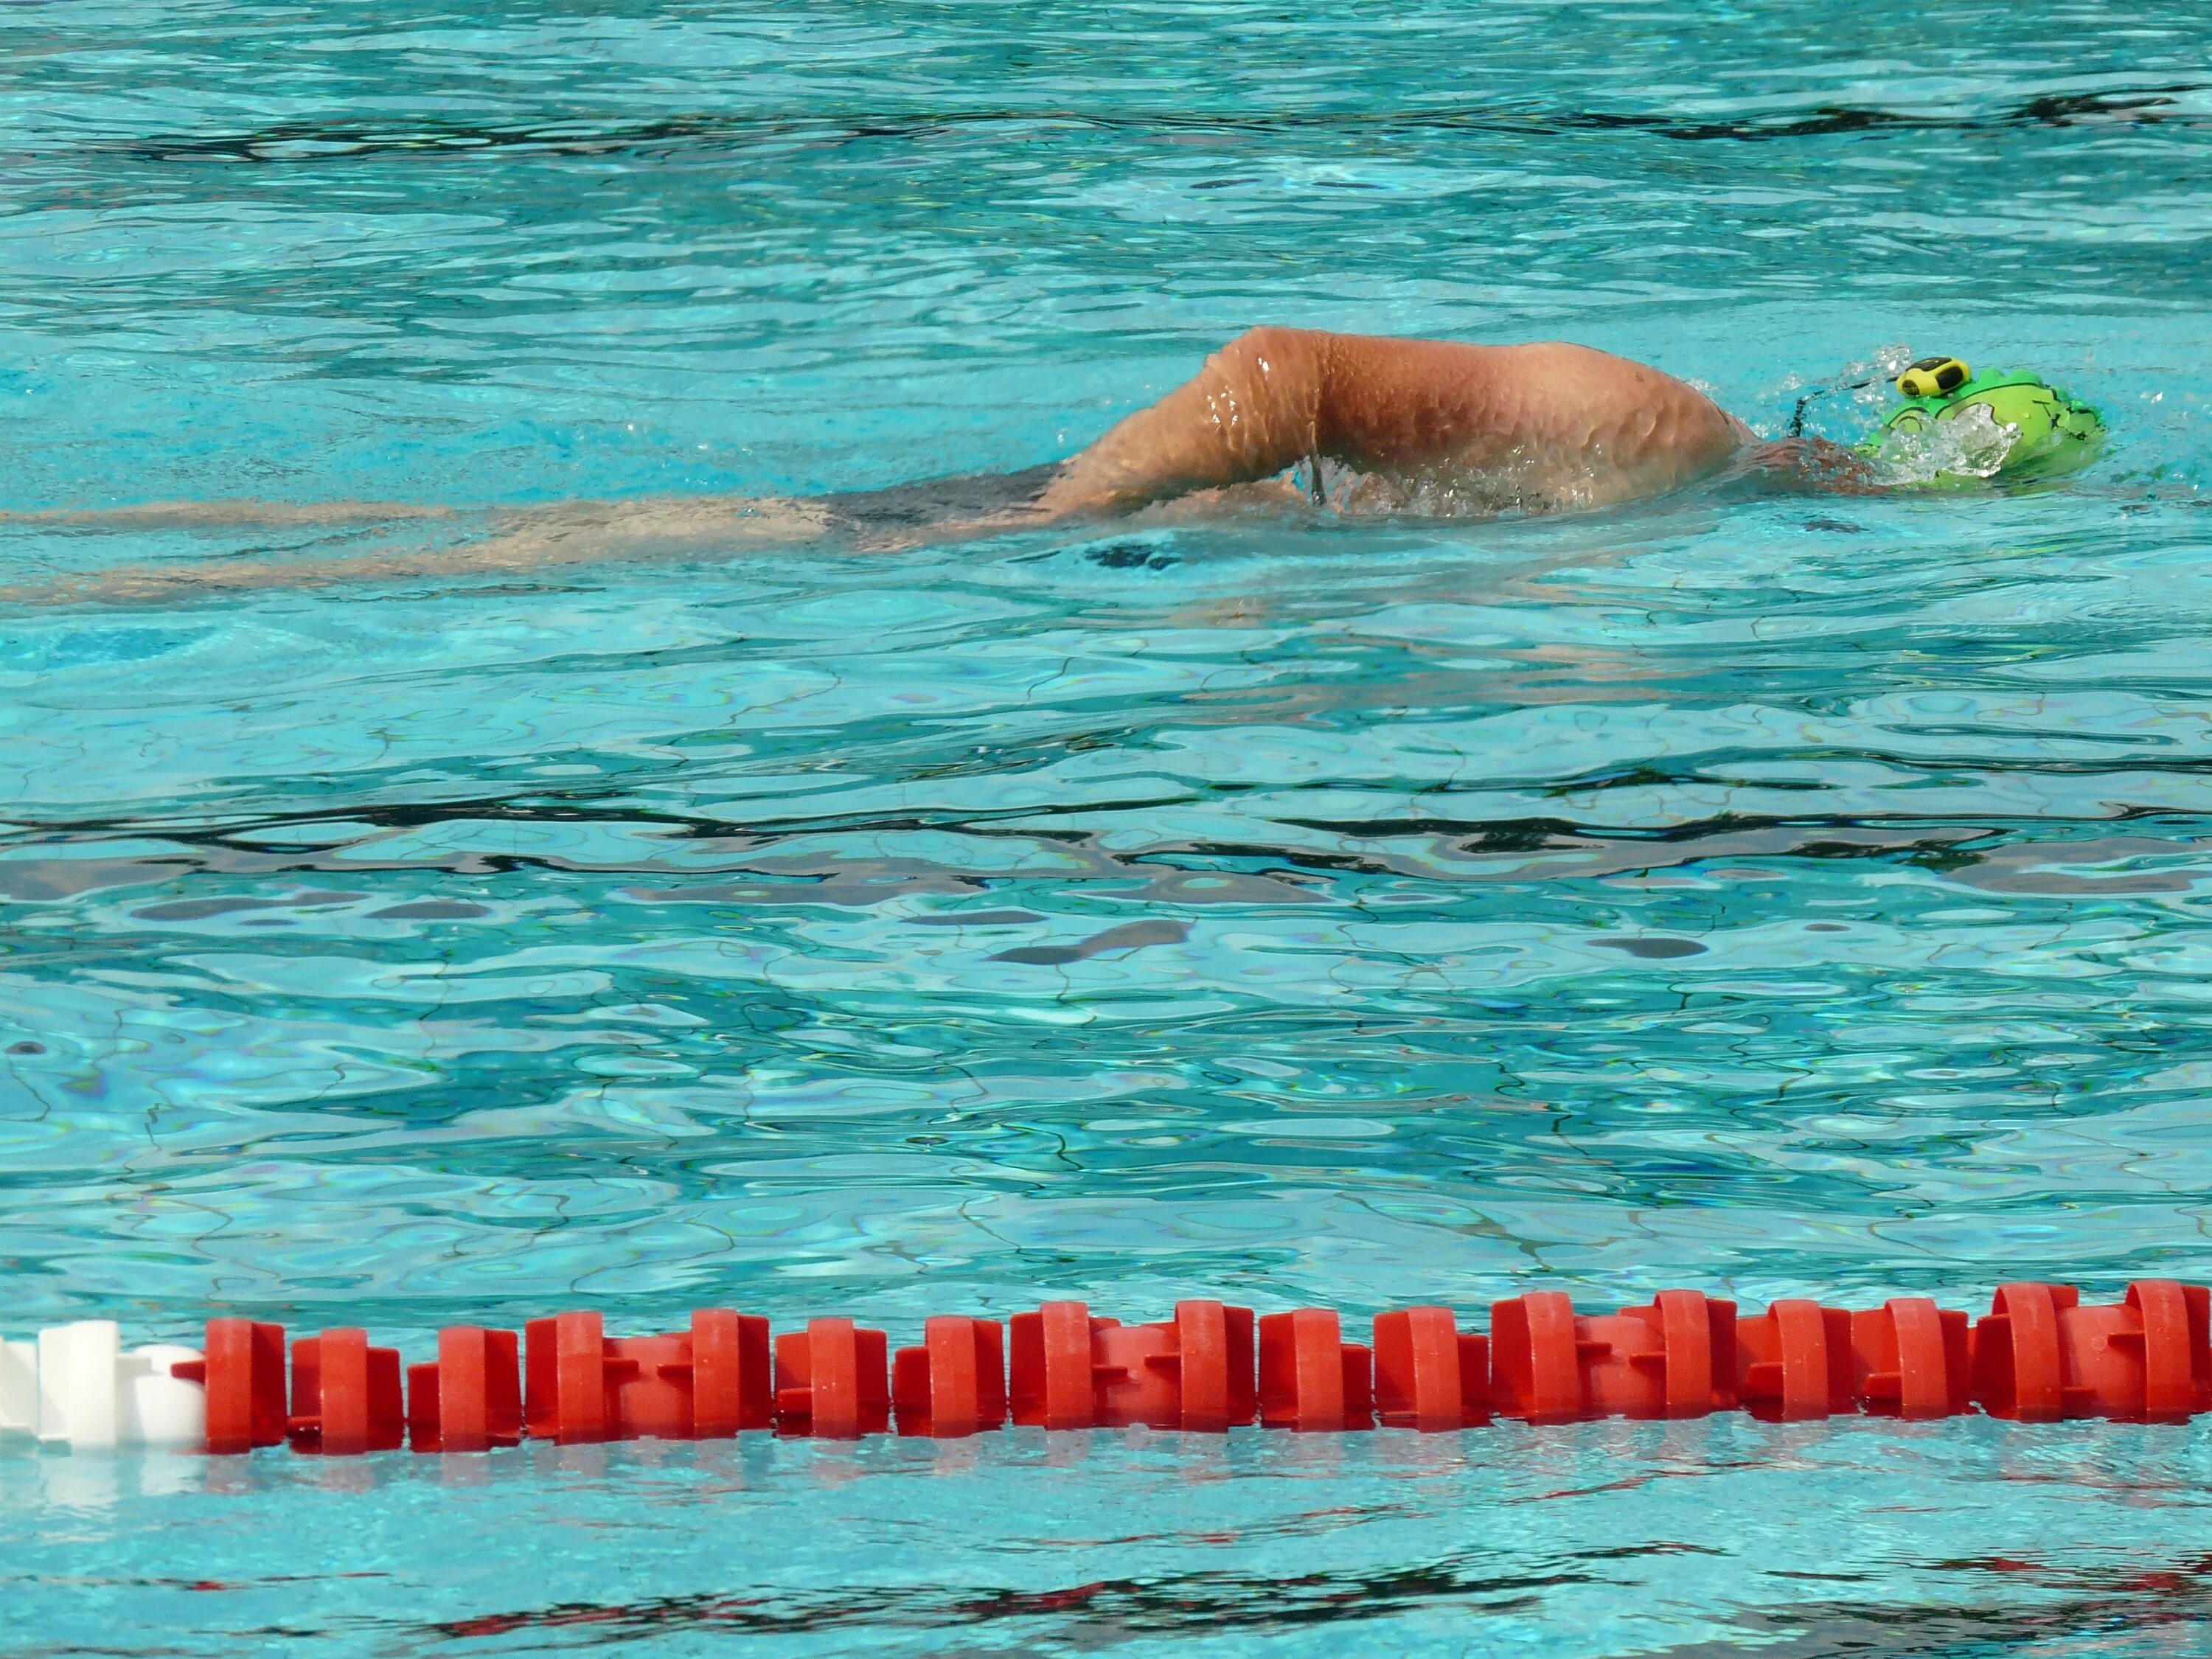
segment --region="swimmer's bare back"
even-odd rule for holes
[[[857,495],[796,498],[697,496],[573,502],[489,515],[393,503],[184,502],[79,513],[0,514],[0,523],[38,523],[64,530],[319,526],[451,519],[478,533],[453,545],[306,561],[245,557],[121,568],[40,589],[0,589],[0,599],[146,599],[185,589],[312,586],[367,578],[485,574],[615,560],[696,556],[734,550],[816,544],[878,551],[1068,520],[1114,519],[1165,502],[1276,489],[1292,469],[1318,462],[1413,486],[1440,482],[1497,508],[1539,513],[1605,507],[1673,489],[1727,468],[1754,441],[1749,430],[1696,388],[1646,365],[1560,342],[1494,346],[1265,327],[1250,331],[1209,358],[1196,378],[1119,424],[1067,462],[1020,474],[914,485]]]

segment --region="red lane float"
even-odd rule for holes
[[[1170,1322],[1124,1327],[1108,1321],[1093,1338],[1093,1366],[1097,1423],[1102,1427],[1140,1426],[1213,1434],[1254,1422],[1259,1407],[1255,1365],[1255,1322],[1252,1310],[1206,1300],[1177,1302]]]
[[[2026,1421],[2102,1417],[2124,1420],[2180,1421],[2207,1409],[2212,1388],[2212,1355],[2207,1345],[2208,1291],[2163,1279],[2132,1283],[2119,1304],[2083,1307],[2075,1286],[2019,1281],[1997,1287],[1990,1311],[1974,1325],[1972,1346],[1972,1397],[1992,1417]]]
[[[1850,1319],[1854,1396],[1863,1412],[1910,1420],[1928,1420],[1963,1414],[1971,1409],[1972,1342],[1969,1320],[1962,1311],[1940,1309],[1926,1297],[1891,1298],[1881,1310],[1852,1312]]]
[[[290,1344],[281,1326],[236,1318],[210,1321],[201,1357],[175,1346],[123,1352],[112,1322],[82,1322],[0,1346],[0,1438],[27,1435],[76,1449],[178,1443],[231,1455],[288,1442],[301,1452],[343,1456],[409,1445],[422,1452],[474,1453],[539,1438],[564,1445],[643,1438],[714,1439],[772,1427],[780,1435],[850,1439],[889,1432],[955,1438],[1014,1425],[1059,1431],[1138,1426],[1210,1434],[1250,1424],[1310,1433],[1386,1427],[1445,1433],[1506,1417],[1534,1424],[1695,1418],[1739,1408],[1760,1419],[1796,1423],[1856,1413],[1929,1421],[1976,1412],[2014,1421],[2182,1422],[2212,1410],[2212,1291],[2171,1280],[2141,1279],[2114,1304],[2084,1304],[2075,1286],[2021,1280],[2000,1285],[1979,1320],[1916,1296],[1856,1311],[1787,1297],[1755,1314],[1689,1289],[1662,1291],[1647,1304],[1586,1315],[1559,1291],[1534,1291],[1493,1304],[1489,1334],[1462,1330],[1453,1310],[1436,1305],[1379,1313],[1370,1345],[1346,1340],[1339,1313],[1317,1307],[1264,1316],[1208,1299],[1178,1302],[1170,1320],[1127,1326],[1076,1301],[1051,1302],[1007,1320],[936,1316],[893,1362],[884,1333],[831,1317],[772,1337],[766,1318],[702,1308],[685,1330],[610,1338],[599,1311],[567,1311],[530,1322],[525,1334],[463,1325],[440,1331],[436,1361],[406,1367],[357,1328],[334,1328]]]
[[[1342,1342],[1339,1315],[1334,1310],[1311,1308],[1263,1316],[1259,1322],[1259,1419],[1265,1426],[1306,1432],[1365,1430],[1373,1428],[1372,1351],[1367,1346]]]
[[[1737,1382],[1735,1304],[1692,1291],[1662,1291],[1650,1305],[1622,1309],[1612,1316],[1577,1316],[1565,1293],[1540,1291],[1493,1304],[1492,1337],[1493,1407],[1499,1413],[1535,1423],[1560,1423],[1614,1416],[1644,1419],[1696,1418],[1735,1407]]]
[[[1764,1315],[1737,1319],[1737,1397],[1747,1413],[1763,1420],[1791,1421],[1817,1420],[1856,1411],[1850,1312],[1808,1300],[1789,1299],[1775,1302]]]
[[[1431,1306],[1382,1313],[1375,1317],[1372,1351],[1374,1407],[1382,1425],[1437,1432],[1490,1423],[1490,1339],[1481,1334],[1459,1333],[1452,1309]]]
[[[599,1312],[568,1312],[526,1325],[525,1424],[530,1437],[574,1444],[649,1437],[673,1439],[724,1437],[744,1429],[770,1427],[774,1419],[769,1325],[765,1319],[724,1310],[697,1310],[690,1331],[609,1339]]]
[[[769,1319],[722,1310],[694,1310],[690,1338],[693,1366],[692,1431],[699,1438],[727,1438],[743,1431],[771,1428],[775,1411]]]
[[[2212,1291],[2170,1280],[2141,1280],[2130,1284],[2120,1305],[2077,1309],[2063,1322],[2074,1362],[2084,1376],[2094,1377],[2102,1414],[2123,1420],[2179,1422],[2212,1409]]]
[[[343,1327],[295,1340],[292,1346],[292,1403],[287,1433],[293,1450],[340,1456],[398,1449],[404,1443],[407,1427],[398,1350],[369,1346],[365,1330]]]
[[[171,1368],[173,1377],[201,1383],[206,1390],[206,1450],[211,1454],[240,1454],[284,1442],[288,1431],[283,1327],[237,1318],[210,1321],[201,1359],[177,1362]]]
[[[885,1334],[882,1331],[859,1328],[849,1318],[818,1317],[810,1321],[805,1331],[777,1335],[773,1345],[776,1433],[791,1436],[850,1440],[888,1431],[891,1408]]]
[[[961,1437],[1005,1425],[1008,1407],[1003,1328],[998,1322],[959,1316],[936,1316],[926,1320],[924,1344],[898,1350],[893,1358],[892,1392],[899,1435],[931,1437]]]
[[[1255,1370],[1255,1321],[1251,1310],[1195,1299],[1177,1304],[1170,1321],[1125,1327],[1116,1320],[1094,1317],[1080,1302],[1054,1302],[1012,1317],[1009,1382],[1012,1420],[1018,1425],[1060,1429],[1137,1426],[1216,1433],[1254,1421],[1259,1407]]]
[[[1009,1390],[1012,1419],[1016,1425],[1066,1430],[1095,1427],[1096,1404],[1091,1346],[1095,1333],[1117,1322],[1092,1319],[1085,1303],[1054,1300],[1032,1311],[1016,1313],[1009,1321]]]
[[[478,1452],[519,1444],[525,1431],[517,1336],[512,1332],[465,1325],[444,1329],[439,1333],[439,1360],[408,1369],[409,1442],[417,1452]]]

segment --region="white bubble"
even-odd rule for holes
[[[1990,477],[1996,474],[2021,432],[2018,426],[1997,422],[1986,404],[1971,403],[1961,406],[1955,414],[1917,429],[1894,429],[1885,441],[1876,461],[1876,481],[1886,485],[1925,483],[1942,475]]]

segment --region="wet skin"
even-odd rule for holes
[[[873,552],[1073,520],[1104,520],[1179,501],[1199,512],[1229,503],[1297,498],[1285,475],[1304,467],[1311,481],[1333,465],[1358,482],[1346,501],[1419,511],[1424,496],[1449,499],[1451,512],[1547,513],[1603,507],[1668,491],[1732,469],[1758,471],[1806,488],[1864,488],[1866,465],[1845,452],[1810,441],[1765,445],[1697,388],[1639,362],[1564,342],[1496,346],[1266,327],[1253,329],[1209,357],[1196,376],[1054,468],[847,495],[806,498],[704,496],[577,501],[491,514],[396,502],[285,503],[247,501],[160,503],[104,510],[0,514],[0,520],[74,530],[343,526],[419,520],[453,521],[474,536],[431,550],[299,562],[246,557],[118,569],[39,589],[0,589],[0,600],[149,599],[183,588],[317,586],[374,577],[497,573],[611,560],[682,556],[825,543]]]

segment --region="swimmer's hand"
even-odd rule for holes
[[[1723,477],[1753,478],[1795,491],[1838,494],[1875,494],[1882,491],[1873,460],[1860,453],[1823,439],[1799,437],[1771,441],[1744,450],[1727,470]]]

